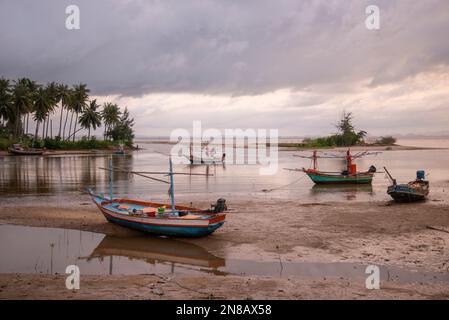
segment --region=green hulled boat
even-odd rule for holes
[[[313,151],[312,156],[295,155],[299,157],[313,160],[313,168],[309,169],[301,168],[303,169],[289,169],[287,170],[302,171],[316,184],[335,185],[349,184],[356,185],[362,184],[367,185],[371,184],[376,170],[375,166],[371,166],[368,171],[360,172],[357,171],[357,166],[352,161],[355,159],[371,154],[376,154],[379,152],[361,152],[351,155],[349,148],[346,153],[338,155],[334,154],[325,154],[318,156],[317,151]],[[340,172],[329,172],[319,171],[317,168],[317,158],[327,158],[346,159],[346,168]]]
[[[303,170],[314,183],[319,184],[371,184],[375,172],[360,172],[352,174],[346,174],[326,172],[322,172],[312,169],[303,169]]]

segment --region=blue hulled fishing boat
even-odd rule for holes
[[[406,184],[398,184],[396,180],[391,175],[385,167],[384,168],[393,185],[388,186],[387,193],[397,202],[410,202],[421,201],[425,200],[429,193],[429,182],[425,178],[425,171],[421,170],[417,170],[416,179]]]
[[[172,168],[172,163],[170,158],[170,172],[151,172],[151,174],[162,174],[167,175],[171,178],[169,182],[147,176],[145,172],[136,172],[113,168],[111,162],[108,169],[100,168],[109,172],[109,197],[106,197],[102,194],[96,194],[92,190],[88,190],[94,202],[108,221],[126,227],[158,235],[189,237],[198,237],[208,235],[212,233],[223,225],[225,221],[227,207],[225,199],[219,199],[216,204],[209,209],[203,210],[191,207],[175,205],[173,176],[180,173],[173,173]],[[114,171],[135,174],[158,181],[170,184],[171,204],[158,203],[116,198],[112,195],[112,172]]]

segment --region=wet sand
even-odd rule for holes
[[[406,284],[386,283],[378,290],[366,290],[363,282],[359,283],[350,282],[346,279],[336,278],[315,279],[305,278],[283,279],[268,277],[222,276],[189,276],[181,275],[172,277],[152,275],[122,276],[82,276],[79,290],[67,290],[65,286],[65,275],[40,275],[18,274],[8,275],[0,274],[0,299],[111,299],[149,299],[153,300],[164,299],[186,300],[195,299],[207,300],[212,299],[240,299],[245,300],[284,299],[288,300],[297,299],[442,299],[449,299],[448,285]]]
[[[246,201],[231,203],[225,226],[209,237],[197,239],[182,239],[214,252],[219,256],[229,256],[259,261],[318,262],[355,262],[367,265],[376,264],[430,272],[449,273],[449,208],[445,205],[434,202],[415,204],[397,204],[387,201],[360,203],[302,203],[267,199],[256,201]],[[30,274],[10,275],[2,274],[0,278],[0,298],[56,299],[60,298],[89,299],[105,298],[154,299],[224,298],[255,299],[306,299],[310,298],[327,299],[394,298],[449,299],[449,283],[409,283],[381,282],[381,290],[366,290],[363,278],[360,282],[341,278],[291,278],[227,275],[177,275],[173,278],[153,275],[121,276],[82,276],[81,290],[74,292],[65,289],[64,283],[65,275],[52,275]],[[1,207],[0,212],[0,223],[85,230],[119,236],[129,236],[137,233],[106,222],[94,205],[87,202],[77,208],[49,207],[39,206]]]

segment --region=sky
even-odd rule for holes
[[[449,0],[339,0],[229,0],[225,1],[187,0],[69,0],[0,0],[0,77],[11,78],[28,77],[42,83],[56,81],[68,84],[86,83],[99,103],[110,101],[129,108],[131,115],[136,120],[135,129],[137,136],[168,136],[173,129],[184,128],[191,130],[193,121],[200,120],[204,128],[252,128],[279,129],[280,136],[314,136],[335,133],[335,124],[343,111],[353,112],[355,127],[376,136],[391,134],[449,134]],[[80,30],[66,29],[66,8],[70,5],[78,5],[80,12]],[[367,29],[365,22],[369,15],[364,11],[368,5],[376,5],[380,11],[379,30]]]

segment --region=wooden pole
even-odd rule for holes
[[[110,198],[111,202],[113,199],[113,195],[112,182],[113,184],[112,177],[112,159],[109,159],[109,190]]]
[[[109,171],[114,171],[131,174],[135,174],[142,177],[157,181],[162,182],[168,184],[170,183],[164,180],[159,179],[147,176],[137,172],[124,170],[120,169],[114,169],[114,167],[113,167],[110,169],[108,169],[100,167],[99,169]],[[167,172],[166,174],[168,174]]]
[[[172,212],[177,215],[178,214],[175,207],[174,190],[174,185],[173,170],[171,156],[169,159],[169,167],[170,175],[169,173],[170,179],[170,188],[171,198]]]
[[[391,181],[395,186],[396,184],[396,179],[393,178],[385,166],[384,169]]]

